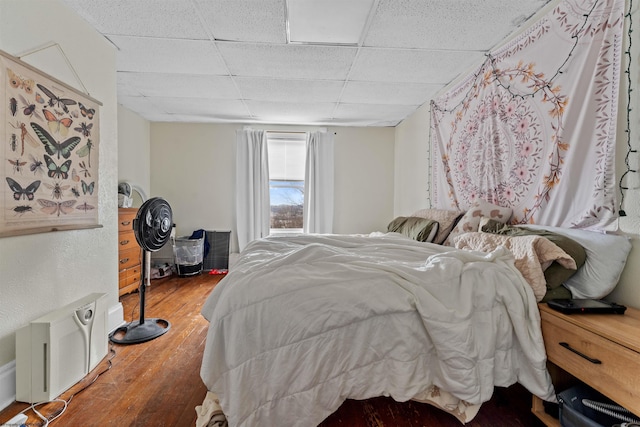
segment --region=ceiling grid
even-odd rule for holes
[[[547,4],[550,0],[456,0],[352,0],[347,4],[342,0],[325,0],[326,8],[341,7],[337,10],[313,10],[313,0],[61,0],[119,48],[116,54],[119,103],[152,122],[261,123],[362,126],[395,126],[426,103],[446,85],[475,64],[483,61],[485,53],[522,27],[527,19]],[[314,39],[303,43],[287,43],[287,14],[293,3],[297,11],[311,11],[311,20],[295,24],[310,31],[302,37]],[[350,21],[364,29],[357,42],[342,43],[336,40],[337,34],[327,34],[325,29],[335,24],[348,25]]]

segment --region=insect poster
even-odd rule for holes
[[[100,103],[79,91],[42,72],[12,56],[0,51],[0,139],[0,179],[0,236],[4,236],[73,229],[98,227],[98,218],[99,114]]]

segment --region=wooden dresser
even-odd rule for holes
[[[136,240],[132,226],[138,210],[137,208],[119,208],[118,213],[118,237],[119,259],[118,263],[119,277],[119,296],[135,291],[139,287],[141,276],[141,272],[142,251]]]
[[[548,358],[550,372],[557,392],[563,391],[578,380],[597,390],[636,415],[640,417],[640,310],[628,308],[624,315],[580,314],[566,315],[552,309],[545,303],[539,304],[541,316],[543,337]],[[560,426],[559,421],[545,413],[541,399],[534,396],[532,412],[548,426]]]

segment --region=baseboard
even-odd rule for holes
[[[14,360],[0,367],[0,411],[7,407],[15,401],[16,393],[16,362]]]
[[[123,312],[123,308],[122,303],[118,302],[116,305],[109,307],[108,314],[108,329],[109,333],[113,332],[117,328],[125,324]]]

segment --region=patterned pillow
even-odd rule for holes
[[[438,231],[432,243],[442,244],[445,240],[464,212],[460,211],[456,211],[439,209],[423,209],[414,213],[412,216],[430,219],[439,223],[439,227]]]
[[[508,222],[512,214],[512,209],[492,204],[483,200],[478,200],[462,217],[446,239],[444,245],[451,246],[453,245],[453,240],[455,237],[468,232],[478,232],[479,228],[480,222],[483,217],[491,219],[504,224]]]

